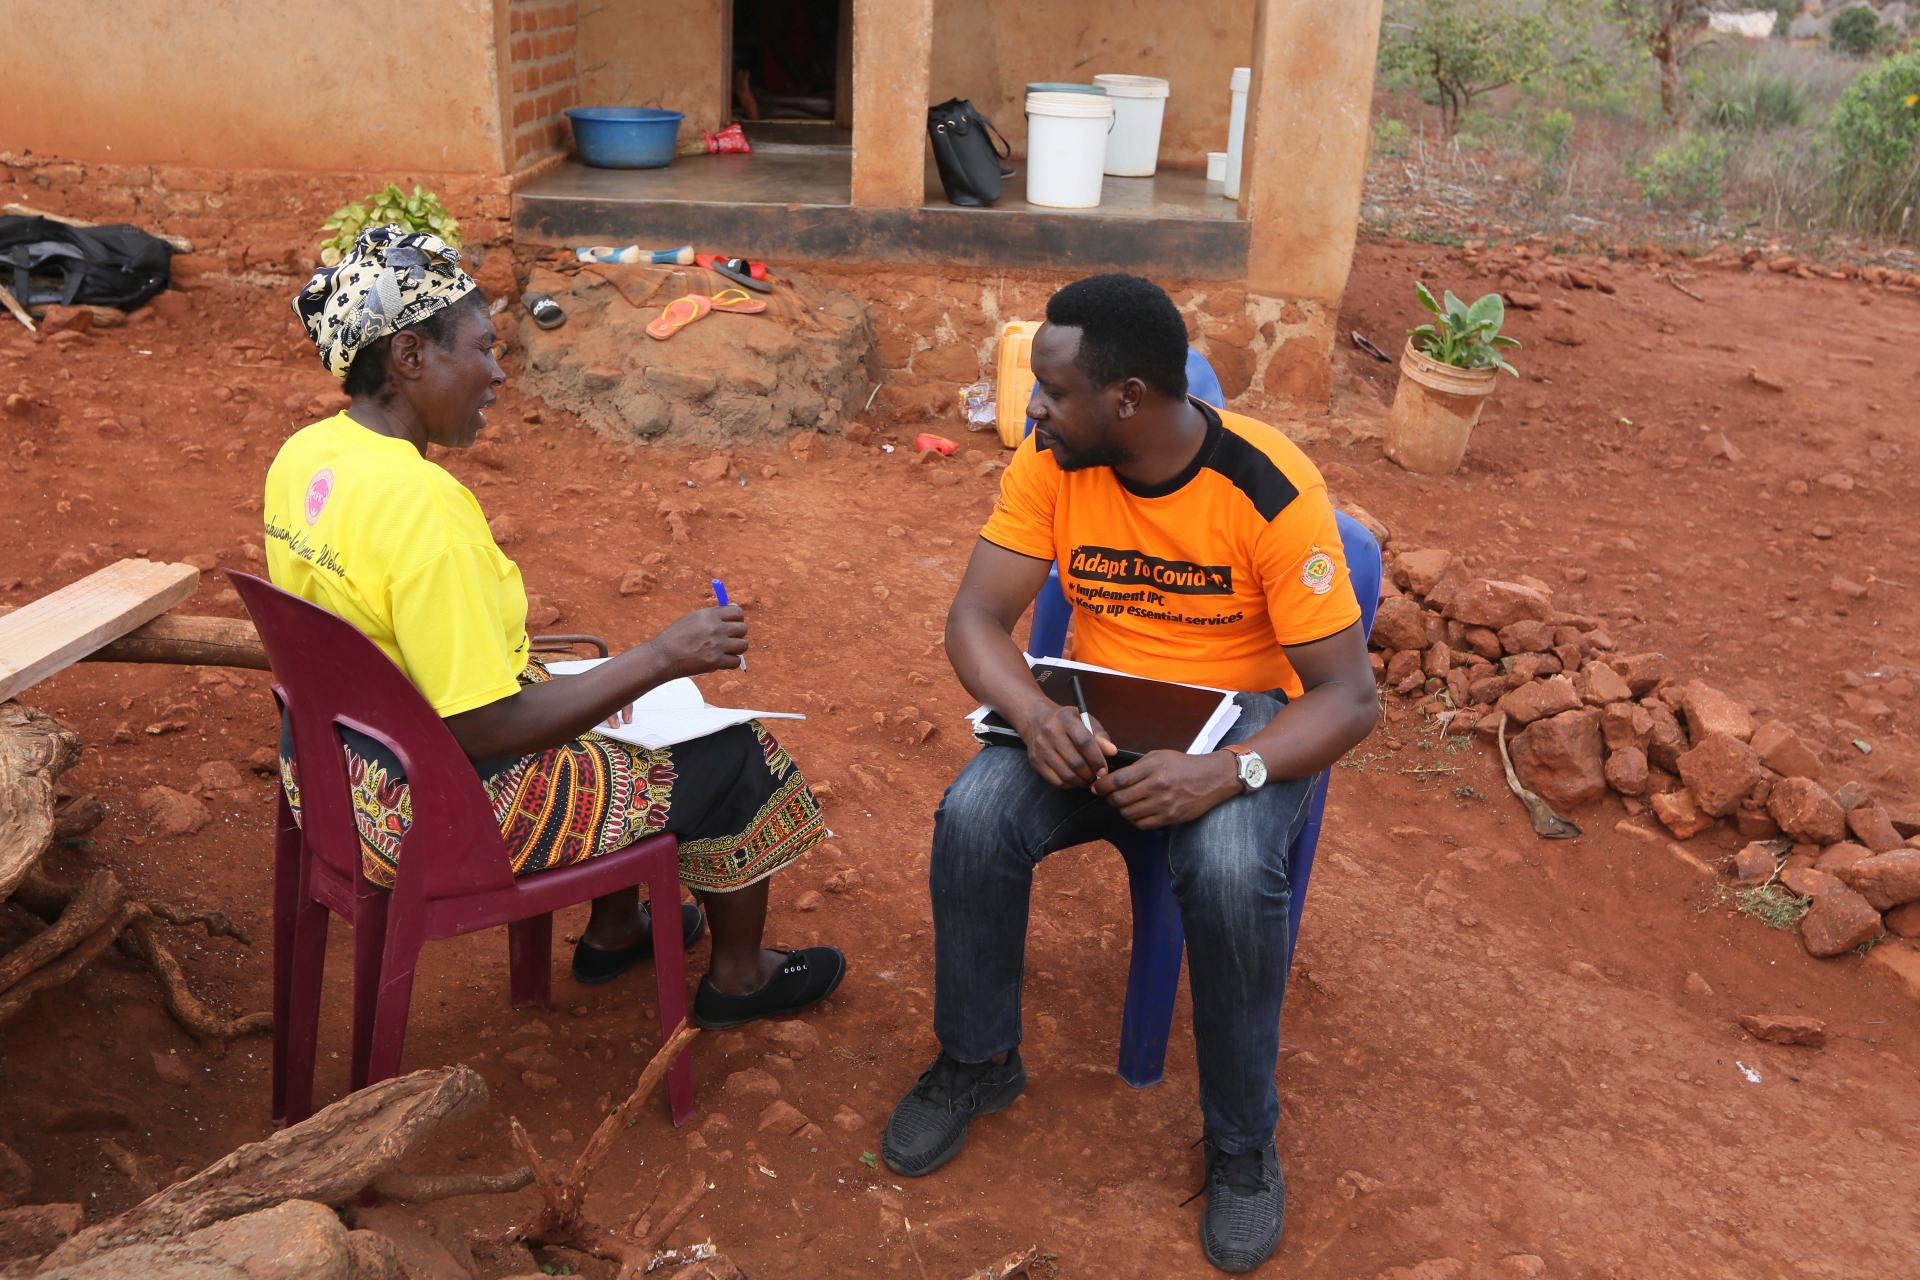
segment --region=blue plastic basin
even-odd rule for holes
[[[682,112],[655,108],[568,108],[565,113],[570,122],[579,158],[589,166],[615,168],[646,168],[667,166],[674,157],[679,125],[684,117]]]

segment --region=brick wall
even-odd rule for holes
[[[568,127],[563,111],[578,102],[576,51],[577,6],[574,0],[509,0],[510,45],[508,62],[511,85],[511,117],[507,124],[513,170],[521,170],[567,149]]]

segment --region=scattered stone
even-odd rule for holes
[[[832,1123],[843,1132],[854,1132],[864,1128],[867,1122],[861,1114],[843,1105],[836,1112],[832,1119]]]
[[[809,890],[804,892],[794,901],[794,909],[801,912],[812,912],[817,910],[826,903],[824,896],[816,890]]]
[[[201,785],[209,791],[229,791],[241,789],[246,785],[238,770],[228,761],[218,760],[203,763],[196,772]]]
[[[1469,1274],[1465,1264],[1453,1258],[1437,1258],[1425,1260],[1411,1266],[1389,1268],[1378,1273],[1374,1280],[1461,1280]]]
[[[1778,721],[1771,721],[1756,728],[1750,741],[1765,766],[1786,778],[1815,778],[1822,772],[1819,759],[1786,724]]]
[[[1612,703],[1602,710],[1602,726],[1603,738],[1610,751],[1632,748],[1645,751],[1652,733],[1653,721],[1651,714],[1646,708],[1633,703]]]
[[[1761,842],[1753,842],[1743,847],[1735,856],[1735,868],[1738,879],[1744,884],[1760,884],[1772,879],[1780,867],[1773,847]]]
[[[1607,787],[1598,713],[1590,709],[1568,710],[1534,722],[1512,740],[1510,747],[1514,768],[1523,783],[1559,810],[1570,809],[1605,796]]]
[[[1498,629],[1497,633],[1504,652],[1512,654],[1545,652],[1553,649],[1555,641],[1554,629],[1546,622],[1529,619],[1509,624]]]
[[[1627,683],[1634,698],[1643,698],[1654,692],[1670,678],[1670,663],[1664,654],[1649,652],[1631,655],[1617,655],[1610,660],[1610,664]]]
[[[1654,766],[1671,773],[1677,772],[1677,759],[1687,748],[1686,737],[1672,711],[1662,704],[1644,707],[1652,723],[1647,750],[1649,760]]]
[[[1713,732],[1698,740],[1698,745],[1680,756],[1677,763],[1680,777],[1695,797],[1702,811],[1714,817],[1722,817],[1733,813],[1762,776],[1762,767],[1756,754],[1746,742],[1727,733]]]
[[[689,467],[689,475],[693,480],[703,483],[716,483],[726,478],[733,466],[733,461],[729,454],[721,453],[698,460]]]
[[[1449,550],[1435,548],[1404,551],[1399,554],[1394,573],[1394,580],[1401,588],[1421,597],[1427,596],[1454,562],[1454,554]]]
[[[1423,650],[1427,644],[1427,611],[1411,598],[1400,597],[1380,603],[1376,615],[1370,641],[1377,647],[1392,650]]]
[[[1886,913],[1884,922],[1888,931],[1899,937],[1907,939],[1920,938],[1920,900],[1896,907]]]
[[[1767,1014],[1742,1014],[1738,1019],[1741,1026],[1757,1039],[1777,1044],[1818,1048],[1826,1044],[1825,1023],[1819,1019],[1795,1015]]]
[[[807,1117],[785,1100],[776,1100],[763,1110],[756,1127],[761,1131],[773,1131],[790,1136],[811,1122]]]
[[[48,1203],[0,1209],[0,1260],[36,1259],[53,1250],[81,1229],[85,1220],[82,1205],[75,1203]],[[112,1268],[110,1264],[95,1273],[108,1275]],[[19,1274],[10,1269],[8,1274]]]
[[[1860,843],[1876,853],[1885,853],[1902,847],[1903,841],[1884,808],[1876,804],[1864,804],[1848,812],[1846,818],[1848,829]]]
[[[790,1058],[799,1059],[818,1048],[820,1041],[819,1033],[809,1021],[797,1019],[761,1023],[761,1030],[765,1038],[784,1049]]]
[[[1523,620],[1551,621],[1554,613],[1550,598],[1540,591],[1517,583],[1485,579],[1468,581],[1449,600],[1446,614],[1469,625],[1478,625],[1498,629]]]
[[[1868,592],[1868,587],[1843,576],[1836,576],[1830,581],[1829,588],[1832,592],[1846,598],[1857,599],[1864,597]]]
[[[1701,997],[1710,997],[1714,994],[1713,989],[1704,977],[1696,972],[1689,972],[1684,983],[1684,988],[1689,994]]]
[[[276,748],[262,746],[248,756],[248,769],[259,776],[277,776],[279,772],[279,756]]]
[[[185,1062],[177,1055],[167,1051],[152,1051],[151,1056],[156,1075],[165,1083],[179,1087],[188,1087],[193,1081],[192,1072]]]
[[[1537,654],[1530,653],[1513,656],[1510,660],[1510,673],[1523,683],[1531,680],[1561,673],[1562,665],[1558,657],[1551,654]]]
[[[1582,701],[1572,682],[1563,676],[1555,676],[1548,679],[1532,681],[1513,690],[1500,698],[1496,709],[1506,713],[1518,724],[1525,725],[1580,708]]]
[[[1735,813],[1736,828],[1740,835],[1749,840],[1762,840],[1775,838],[1780,835],[1780,829],[1763,806],[1755,807],[1749,802],[1743,804]]]
[[[546,1094],[559,1087],[560,1081],[555,1075],[536,1071],[523,1071],[520,1077],[522,1084],[537,1094]]]
[[[1836,877],[1829,873],[1809,866],[1790,866],[1781,871],[1780,883],[1791,892],[1801,897],[1812,898],[1821,894],[1845,888],[1844,884]]]
[[[1894,942],[1876,947],[1868,953],[1865,963],[1885,970],[1910,998],[1920,1002],[1920,949],[1904,942]]]
[[[1630,685],[1609,664],[1594,662],[1583,664],[1581,671],[1584,678],[1582,685],[1582,696],[1588,705],[1603,706],[1626,703],[1633,695]]]
[[[1451,671],[1452,651],[1443,643],[1435,643],[1426,650],[1422,659],[1422,670],[1429,677],[1446,678]]]
[[[1880,936],[1882,925],[1880,915],[1861,894],[1842,887],[1814,895],[1812,907],[1800,922],[1803,943],[1810,954],[1820,958],[1840,955]]]
[[[618,587],[618,593],[624,597],[647,593],[654,587],[656,579],[652,572],[644,568],[635,568],[628,571],[622,578]]]
[[[751,1098],[773,1098],[779,1095],[781,1088],[779,1081],[766,1070],[755,1067],[729,1073],[722,1085],[722,1093],[730,1097]]]
[[[521,534],[519,522],[509,513],[502,513],[489,520],[489,527],[496,545],[504,547],[519,541]]]
[[[1803,777],[1787,777],[1774,786],[1768,799],[1768,812],[1786,834],[1798,841],[1826,845],[1840,842],[1845,835],[1845,820],[1842,810],[1819,784]]]
[[[39,324],[41,334],[48,337],[63,332],[85,332],[93,327],[95,318],[91,310],[84,306],[51,305],[47,307]]]
[[[1479,658],[1489,662],[1499,661],[1504,652],[1498,633],[1489,628],[1472,626],[1463,627],[1462,641],[1466,648]]]
[[[1680,709],[1689,731],[1691,741],[1697,744],[1710,735],[1723,732],[1745,743],[1753,737],[1754,725],[1751,715],[1743,703],[1712,687],[1696,682],[1685,687],[1681,692]]]
[[[1512,1254],[1505,1257],[1496,1265],[1503,1274],[1519,1277],[1523,1280],[1543,1280],[1548,1274],[1546,1261],[1538,1255],[1526,1254]]]
[[[1844,813],[1850,813],[1857,808],[1867,803],[1870,798],[1863,784],[1855,780],[1850,780],[1842,785],[1833,792],[1834,801]]]
[[[1513,290],[1504,294],[1508,305],[1518,310],[1529,311],[1537,311],[1543,306],[1542,294],[1524,290]]]
[[[196,833],[211,821],[211,814],[203,803],[195,797],[162,785],[156,785],[141,793],[138,803],[155,830],[161,835],[180,836]]]
[[[1898,851],[1870,856],[1830,870],[1846,885],[1863,896],[1876,910],[1885,911],[1920,899],[1920,850],[1903,849]]]
[[[1902,836],[1911,839],[1920,835],[1920,806],[1898,807],[1889,806],[1887,810],[1889,819],[1897,832]]]
[[[1849,842],[1839,842],[1824,848],[1816,857],[1813,864],[1819,870],[1837,875],[1844,869],[1852,866],[1873,856],[1871,851],[1860,845]]]
[[[1677,839],[1686,841],[1712,825],[1713,819],[1700,811],[1691,793],[1684,790],[1656,794],[1651,801],[1653,812]]]
[[[1622,795],[1638,797],[1646,794],[1650,777],[1648,761],[1645,752],[1638,747],[1624,746],[1610,752],[1605,762],[1604,775],[1608,786]]]
[[[1416,684],[1425,679],[1422,667],[1423,655],[1419,650],[1408,649],[1394,652],[1386,667],[1385,680],[1387,687],[1397,689],[1410,681]]]

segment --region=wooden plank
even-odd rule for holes
[[[190,565],[123,559],[0,618],[0,702],[11,697],[153,619],[193,593],[198,584],[199,572]]]
[[[262,670],[271,669],[254,625],[247,619],[170,615],[161,615],[84,657],[80,661],[220,666]],[[0,618],[14,611],[11,606],[0,606]],[[599,656],[606,656],[604,642]]]

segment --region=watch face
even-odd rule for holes
[[[1256,754],[1249,753],[1239,756],[1240,774],[1243,784],[1249,789],[1256,789],[1262,786],[1266,780],[1267,770],[1263,760]]]

